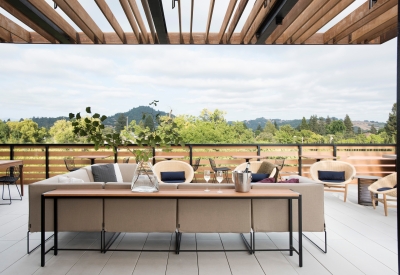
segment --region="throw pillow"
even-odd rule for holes
[[[266,178],[260,181],[258,182],[261,183],[275,183],[275,178]]]
[[[162,181],[166,183],[180,183],[185,182],[185,172],[183,171],[171,171],[167,172],[160,172],[161,176],[161,181]]]
[[[94,180],[94,182],[116,182],[117,180],[114,168],[114,164],[106,164],[104,165],[94,165],[91,167]]]
[[[257,172],[258,173],[269,174],[269,176],[274,169],[275,167],[275,165],[267,161],[263,161],[260,166]]]
[[[252,173],[252,178],[251,182],[258,182],[264,179],[269,177],[269,174],[257,173]]]
[[[61,183],[69,183],[70,181],[69,177],[65,176],[61,176],[58,178],[58,182]]]
[[[322,181],[334,181],[341,182],[345,181],[345,171],[320,171],[319,169],[318,174],[318,179]]]
[[[75,178],[71,177],[70,179],[69,177],[70,183],[84,183],[84,180],[83,179]]]
[[[122,183],[123,182],[123,178],[119,167],[119,164],[115,163],[114,162],[114,167],[116,178],[116,182]]]
[[[291,179],[279,181],[277,182],[280,183],[299,183],[299,179],[293,178]]]

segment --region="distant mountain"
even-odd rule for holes
[[[111,126],[115,126],[115,123],[120,115],[120,114],[124,114],[127,118],[128,116],[128,120],[130,123],[133,119],[134,120],[138,123],[142,120],[142,117],[143,113],[147,113],[156,115],[158,113],[162,116],[167,114],[168,113],[162,111],[156,110],[148,106],[140,106],[123,113],[116,113],[115,115],[109,116],[108,117],[104,122],[105,125]],[[58,117],[54,118],[50,117],[32,117],[32,120],[37,123],[39,127],[44,127],[48,129],[53,126],[56,121],[64,119],[69,120],[69,118],[67,117]]]
[[[140,106],[123,113],[116,113],[116,114],[112,116],[108,116],[108,117],[104,122],[105,125],[114,126],[119,116],[122,114],[126,117],[128,117],[128,121],[131,122],[129,121],[135,120],[137,124],[138,123],[142,120],[142,117],[143,113],[156,115],[158,113],[162,116],[169,114],[167,113],[162,111],[156,110],[148,106]]]
[[[263,117],[252,120],[247,120],[243,121],[249,129],[250,128],[256,130],[259,124],[262,127],[260,128],[264,128],[268,120],[272,122],[273,124],[275,121],[278,126],[279,127],[283,125],[287,125],[288,124],[294,128],[301,124],[301,119],[288,120],[284,120],[276,118],[271,119],[267,119]]]

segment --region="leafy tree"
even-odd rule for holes
[[[199,118],[204,121],[215,122],[225,122],[225,118],[224,117],[226,113],[226,112],[216,109],[212,112],[206,109],[203,109],[200,114]]]
[[[308,125],[306,120],[304,116],[302,119],[301,125],[300,123],[299,128],[300,132],[302,130],[308,130],[310,129],[309,125]]]
[[[274,123],[275,129],[279,130],[279,128],[276,121],[274,121]]]
[[[358,127],[358,129],[357,134],[361,135],[362,133],[362,131],[360,127]],[[372,130],[372,129],[371,128],[371,130]]]
[[[377,134],[377,130],[373,124],[372,123],[370,131],[372,135],[373,134]]]
[[[143,122],[143,126],[144,128],[148,128],[150,131],[154,131],[155,127],[155,124],[153,119],[151,115],[145,115],[144,121]]]
[[[118,134],[119,133],[125,128],[126,124],[126,119],[127,119],[125,115],[124,114],[120,114],[115,124],[115,130]]]
[[[255,131],[255,136],[257,136],[262,132],[262,128],[260,124],[258,124],[258,126]]]
[[[309,130],[315,133],[319,132],[318,131],[318,119],[316,115],[312,115],[309,120]]]
[[[278,143],[284,143],[282,144],[293,143],[294,141],[294,137],[296,134],[296,132],[294,128],[287,124],[288,125],[282,125],[279,130],[279,131],[276,132],[275,137],[275,141]]]
[[[6,143],[9,137],[10,130],[8,126],[5,122],[0,121],[0,143]]]
[[[326,123],[324,118],[323,117],[319,117],[318,120],[318,131],[316,133],[320,135],[325,135],[326,133]]]
[[[272,124],[272,122],[268,120],[264,128],[263,132],[268,133],[274,135],[278,130],[275,125],[276,124]]]
[[[338,133],[342,133],[346,130],[346,126],[344,125],[343,121],[339,120],[336,120],[332,122],[327,126],[327,130],[328,134],[332,134],[336,135]],[[334,140],[337,141],[337,139]]]
[[[327,127],[331,122],[331,119],[328,115],[325,121]]]
[[[47,130],[43,127],[39,128],[37,123],[34,122],[30,119],[26,119],[20,122],[9,121],[7,124],[10,130],[10,134],[9,143],[34,143],[43,142],[47,134]]]
[[[397,139],[397,103],[394,103],[392,109],[391,113],[389,113],[389,117],[387,121],[385,126],[385,130],[387,134],[387,138],[385,142],[390,143],[396,143]]]
[[[344,120],[344,124],[346,128],[346,133],[353,133],[353,124],[349,116],[348,115],[347,113]]]
[[[54,125],[50,128],[49,133],[52,138],[54,143],[73,143],[76,141],[74,132],[73,131],[73,127],[71,122],[69,121],[63,120],[59,120],[54,123]]]

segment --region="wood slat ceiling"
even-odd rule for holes
[[[162,0],[118,0],[132,31],[124,32],[117,17],[113,13],[105,0],[94,0],[102,14],[115,32],[103,32],[78,0],[54,0],[54,2],[81,30],[76,30],[51,6],[44,0],[0,0],[0,43],[73,44],[208,44],[212,45],[241,44],[247,45],[260,44],[282,44],[286,45],[297,44],[337,45],[350,44],[382,44],[397,36],[398,9],[396,0],[379,0],[372,5],[367,1],[323,34],[317,32],[350,5],[355,0],[257,0],[248,8],[249,0],[230,0],[220,16],[223,20],[216,33],[210,32],[210,27],[215,14],[215,0],[201,1],[197,5],[204,5],[208,12],[204,32],[193,32],[193,17],[197,16],[193,0],[187,2],[191,5],[190,14],[185,15],[190,21],[189,32],[183,32],[182,19],[181,0],[172,1],[178,8],[175,14],[179,23],[179,32],[168,32],[164,10],[172,7],[164,7]],[[16,18],[34,31],[28,31],[12,21]],[[246,18],[242,18],[246,7],[251,10]],[[244,21],[243,27],[238,28],[239,19]],[[2,9],[8,12],[6,16]],[[141,9],[145,12],[142,16]]]

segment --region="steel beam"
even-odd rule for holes
[[[163,8],[162,1],[160,0],[150,0],[152,1],[148,1],[149,6],[152,17],[157,34],[159,43],[162,44],[170,44],[170,43],[168,35],[166,23]]]
[[[272,8],[270,12],[267,16],[264,21],[260,26],[256,33],[257,40],[255,44],[261,45],[265,44],[267,39],[277,27],[277,26],[282,24],[282,21],[285,17],[295,5],[299,0],[278,0]]]
[[[4,0],[12,6],[19,11],[50,35],[63,44],[74,44],[75,42],[62,30],[34,6],[26,0]]]

